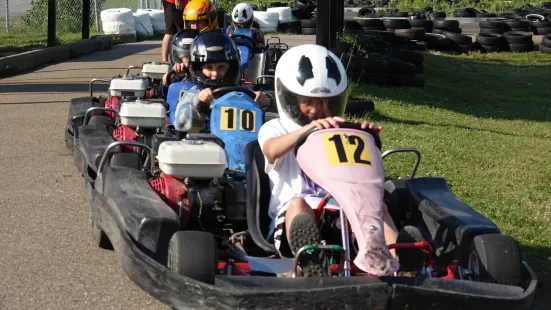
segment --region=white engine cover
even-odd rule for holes
[[[166,110],[163,104],[158,102],[153,102],[146,100],[139,99],[134,102],[134,101],[123,102],[120,109],[119,113],[122,124],[130,127],[153,128],[160,128],[164,126],[166,121]]]
[[[146,76],[128,75],[123,75],[123,76],[112,79],[109,90],[109,96],[118,96],[120,97],[125,96],[144,98],[149,82]]]
[[[164,74],[168,73],[170,70],[170,63],[166,62],[145,62],[142,66],[142,73],[144,76],[148,76],[152,79],[156,80],[160,80],[162,79]]]
[[[226,155],[224,149],[218,145],[212,142],[185,140],[180,141],[164,141],[159,147],[158,153],[157,157],[161,171],[166,174],[178,178],[188,178],[206,179],[223,176],[227,162]]]

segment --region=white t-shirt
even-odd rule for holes
[[[271,165],[265,156],[265,171],[268,175],[270,180],[271,196],[269,207],[269,215],[272,219],[272,229],[275,225],[275,221],[278,210],[294,197],[306,194],[314,194],[322,190],[322,189],[305,175],[300,168],[295,156],[294,148],[291,148],[289,152],[279,158]],[[263,152],[264,144],[268,139],[282,136],[288,134],[279,119],[274,119],[263,124],[259,131],[258,140],[260,146]]]

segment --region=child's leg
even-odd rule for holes
[[[313,207],[306,202],[304,198],[300,197],[296,197],[291,200],[283,216],[284,220],[280,229],[284,230],[283,234],[278,237],[279,232],[276,232],[276,240],[281,240],[276,245],[282,247],[277,250],[284,253],[285,246],[287,243],[293,256],[296,254],[300,248],[307,245],[314,244],[319,244],[321,240],[320,232],[314,215]],[[325,255],[322,251],[310,254],[302,253],[299,262],[303,275],[307,277],[312,276],[327,276],[327,268]],[[276,223],[276,230],[278,228]],[[278,220],[276,221],[282,223]]]
[[[383,214],[384,230],[385,240],[387,244],[388,245],[396,243],[398,232],[396,227],[388,211],[387,206],[384,202],[383,204]],[[390,251],[393,257],[396,258],[396,253],[394,249],[390,250]]]

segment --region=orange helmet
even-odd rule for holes
[[[208,24],[200,29],[195,29],[201,32],[211,31],[217,28],[218,24],[217,16],[218,18],[217,10],[214,4],[211,3],[210,0],[190,0],[184,9],[183,14],[184,25],[184,29],[191,29],[189,22],[195,21],[198,22],[202,20],[207,20]]]

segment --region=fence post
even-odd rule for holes
[[[95,22],[95,27],[97,32],[99,32],[99,22],[98,13],[99,13],[98,11],[97,0],[94,0]]]
[[[49,47],[55,45],[56,37],[56,1],[54,0],[48,0],[48,15],[47,13],[48,21],[48,25],[47,44]]]
[[[90,28],[89,24],[90,20],[90,0],[83,0],[82,15],[82,39],[89,39],[90,35]]]

